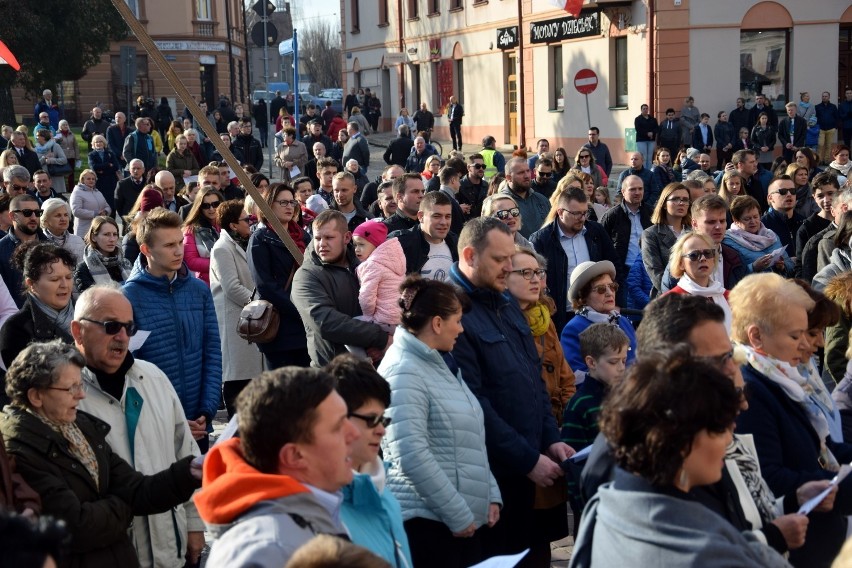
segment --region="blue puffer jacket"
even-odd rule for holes
[[[541,454],[560,439],[557,425],[552,413],[550,400],[542,376],[541,362],[528,324],[516,301],[508,294],[474,286],[461,272],[457,263],[451,267],[450,278],[452,283],[462,288],[472,299],[472,309],[462,317],[464,332],[458,337],[453,354],[461,370],[463,379],[478,399],[484,412],[487,435],[487,447],[492,471],[496,477],[524,476],[534,468]]]
[[[364,547],[383,558],[394,568],[411,568],[413,564],[399,503],[385,483],[386,477],[386,464],[377,458],[373,474],[355,472],[352,482],[343,488],[343,500],[340,511],[340,517],[354,543]]]
[[[402,327],[397,327],[394,340],[378,369],[379,373],[388,380],[392,393],[392,402],[387,414],[393,419],[383,440],[384,457],[391,464],[388,474],[388,486],[401,505],[403,519],[424,518],[442,522],[453,532],[461,531],[472,523],[481,526],[487,523],[489,503],[502,503],[496,481],[490,473],[483,411],[477,399],[459,376],[452,373],[438,352],[430,348]]]
[[[193,420],[203,415],[207,418],[208,428],[212,431],[212,419],[216,414],[221,396],[222,368],[220,339],[212,295],[207,285],[192,275],[184,264],[172,283],[165,277],[154,277],[146,270],[147,258],[140,254],[123,289],[133,308],[135,321],[139,329],[151,332],[144,345],[133,353],[135,357],[155,364],[166,374],[176,390],[187,418]]]

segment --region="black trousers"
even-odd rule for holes
[[[263,353],[266,363],[267,370],[273,370],[281,367],[288,366],[308,367],[310,364],[310,358],[307,349],[299,349],[295,350],[278,350]]]
[[[446,525],[437,521],[418,517],[404,522],[404,526],[408,540],[414,568],[466,568],[478,563],[483,559],[482,552],[482,532],[490,529],[480,529],[472,537],[466,538],[454,537]]]
[[[457,121],[451,121],[449,125],[451,139],[452,139],[453,150],[462,150],[461,120]]]
[[[249,383],[251,379],[242,380],[228,381],[223,383],[223,396],[229,421],[233,417],[236,412],[236,398],[240,393]]]
[[[534,540],[534,534],[535,521],[533,512],[535,496],[535,484],[525,476],[496,477],[503,501],[499,522],[492,528],[483,530],[483,552],[485,558],[498,555],[516,554],[532,547]],[[523,560],[518,566],[524,568],[528,568],[532,565]]]

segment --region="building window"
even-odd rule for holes
[[[440,13],[440,0],[427,0],[428,4],[428,15],[436,15]]]
[[[196,6],[197,10],[196,17],[197,20],[212,20],[211,0],[197,0]]]
[[[378,0],[378,15],[379,13],[378,22],[378,26],[385,26],[389,24],[388,15],[388,0]]]
[[[562,54],[562,45],[548,47],[548,55],[549,59],[548,66],[550,70],[550,75],[549,82],[550,86],[549,91],[550,92],[548,106],[549,110],[562,110],[564,107],[564,74]]]
[[[139,16],[139,0],[125,0],[126,3],[131,10],[134,15],[138,20]]]
[[[419,18],[419,9],[418,0],[408,0],[408,19],[414,19]]]
[[[410,65],[411,73],[412,108],[413,106],[412,114],[418,109],[421,101],[421,89],[420,64],[414,64]]]
[[[740,35],[740,96],[747,100],[754,100],[755,94],[764,94],[777,112],[782,112],[789,96],[789,90],[787,84],[788,48],[789,30],[762,30],[760,31],[742,31]],[[759,67],[765,62],[764,69],[755,69],[755,61]]]
[[[454,61],[454,76],[455,86],[454,91],[459,102],[463,104],[465,99],[464,86],[464,66],[463,59],[458,59]]]
[[[615,78],[615,107],[628,107],[628,76],[627,37],[622,36],[614,38],[614,71],[613,75]]]
[[[450,10],[459,10],[463,9],[463,0],[450,0]]]
[[[351,33],[358,33],[360,30],[360,19],[359,0],[351,0]]]

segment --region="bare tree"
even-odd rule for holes
[[[322,87],[340,87],[342,79],[341,54],[338,23],[329,19],[319,18],[314,19],[303,28],[298,28],[299,44],[299,57],[302,68],[317,83]]]

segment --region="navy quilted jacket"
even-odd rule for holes
[[[166,374],[176,390],[187,418],[193,420],[203,415],[212,428],[212,419],[216,414],[221,396],[222,368],[220,339],[212,295],[206,284],[192,275],[184,264],[173,283],[165,277],[154,277],[143,268],[147,265],[147,258],[140,254],[123,289],[134,310],[134,318],[139,329],[151,332],[144,345],[133,353],[135,357],[155,364]]]

